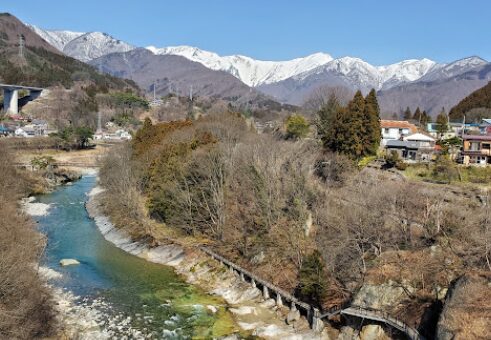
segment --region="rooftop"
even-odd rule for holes
[[[381,123],[381,128],[406,128],[410,130],[413,133],[417,132],[417,127],[413,124],[407,121],[386,120],[381,120],[380,125]]]
[[[469,140],[484,141],[491,141],[491,135],[465,135],[461,137],[463,138],[461,139],[465,140]]]

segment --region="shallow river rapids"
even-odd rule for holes
[[[37,197],[38,207],[49,207],[46,213],[33,218],[38,222],[39,230],[47,236],[48,242],[42,265],[50,278],[49,282],[64,298],[69,300],[72,322],[83,328],[77,337],[90,339],[101,338],[118,338],[139,339],[143,338],[164,339],[212,338],[230,334],[235,327],[223,300],[205,293],[198,288],[188,284],[169,267],[151,263],[122,251],[104,239],[92,219],[89,218],[84,206],[88,192],[96,185],[96,178],[92,176],[85,176],[70,186],[61,187],[53,193]],[[58,263],[63,259],[77,259],[81,264],[62,267]]]

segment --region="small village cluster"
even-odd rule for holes
[[[381,120],[382,139],[381,146],[389,153],[395,152],[400,158],[406,162],[430,162],[442,149],[441,145],[437,144],[437,140],[450,140],[452,139],[460,141],[459,145],[453,145],[449,152],[450,157],[454,160],[465,165],[491,165],[491,119],[482,119],[480,123],[450,123],[446,132],[442,134],[438,132],[437,123],[428,123],[424,132],[419,131],[417,126],[407,121]]]
[[[50,128],[48,123],[46,120],[38,119],[33,119],[20,115],[8,115],[4,121],[0,122],[0,137],[15,137],[22,138],[47,137],[51,134],[57,133],[57,129]],[[105,141],[120,141],[131,140],[132,136],[128,131],[120,128],[115,124],[109,121],[105,126],[104,130],[99,128],[96,132],[93,137],[94,140]]]

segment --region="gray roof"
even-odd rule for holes
[[[410,141],[392,140],[388,140],[386,144],[386,147],[389,148],[402,148],[415,149],[419,149],[420,147],[420,143],[415,141]]]

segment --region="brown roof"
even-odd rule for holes
[[[412,133],[416,133],[417,132],[417,128],[414,124],[410,123],[407,121],[385,120],[381,120],[380,125],[381,123],[381,128],[408,128]]]
[[[491,135],[464,135],[462,138],[462,139],[467,140],[487,141],[491,141]]]

